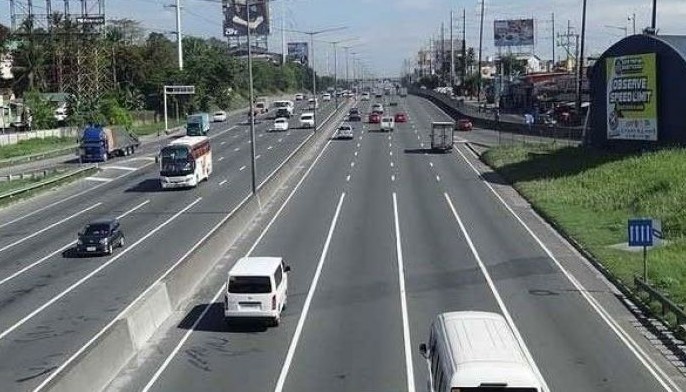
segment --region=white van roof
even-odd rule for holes
[[[270,276],[278,267],[282,262],[282,257],[244,257],[239,259],[229,272],[229,276]]]
[[[539,382],[523,354],[519,345],[505,319],[499,314],[487,312],[469,311],[462,312],[450,312],[439,315],[438,322],[442,326],[443,332],[452,361],[453,373],[450,385],[464,387],[477,387],[484,383],[495,384],[506,384],[509,388],[520,387],[535,387],[540,390]]]

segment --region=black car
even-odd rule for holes
[[[93,221],[86,225],[84,229],[78,233],[78,238],[76,248],[76,253],[81,254],[113,254],[113,247],[123,247],[124,243],[124,235],[120,227],[120,222],[116,219],[104,219]]]
[[[350,114],[348,117],[348,121],[353,122],[358,122],[362,121],[360,114]]]
[[[350,109],[349,112],[350,115],[359,114],[359,109],[355,107],[354,107]]]

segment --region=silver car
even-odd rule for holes
[[[353,129],[350,125],[344,124],[339,127],[339,128],[336,135],[337,139],[353,139],[354,137]]]

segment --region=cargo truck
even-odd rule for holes
[[[403,87],[402,86],[399,90],[399,93],[400,97],[407,97],[407,92],[408,92],[407,88]]]
[[[209,113],[195,113],[187,117],[186,134],[188,136],[206,136],[210,129],[210,118]]]
[[[435,151],[444,152],[448,152],[452,150],[453,146],[453,137],[455,124],[452,122],[432,122],[431,139],[431,149]]]
[[[80,153],[81,161],[86,162],[104,162],[113,157],[120,156],[125,156],[133,154],[140,144],[139,139],[122,127],[104,127],[100,125],[90,125],[84,129],[80,139]]]

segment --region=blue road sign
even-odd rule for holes
[[[628,224],[628,245],[631,247],[644,247],[653,246],[653,240],[654,236],[653,229],[653,219],[629,219]]]

